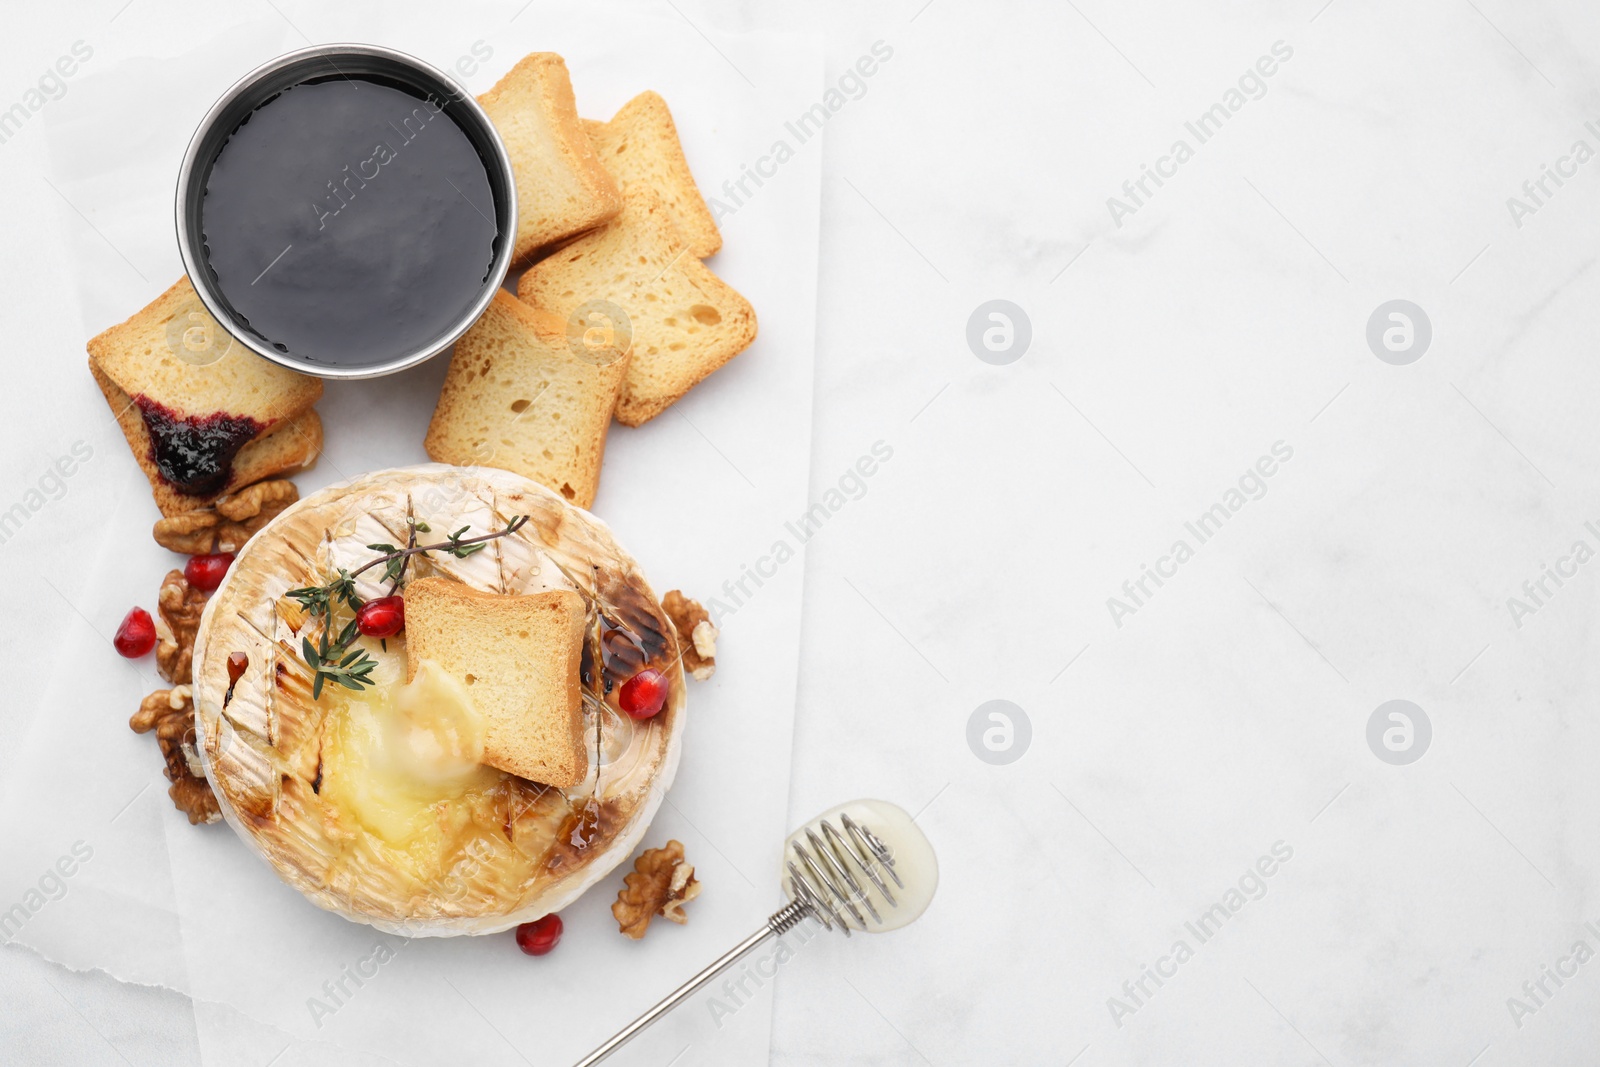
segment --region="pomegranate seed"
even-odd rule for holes
[[[357,612],[358,629],[362,634],[373,637],[386,638],[400,633],[404,628],[404,598],[397,595],[372,600],[365,603]]]
[[[521,924],[516,929],[515,936],[518,945],[524,953],[533,956],[542,956],[553,950],[559,942],[563,931],[563,923],[559,916],[552,913],[532,922]]]
[[[185,576],[191,586],[206,592],[212,592],[219,586],[234,561],[235,556],[229,552],[191,556],[184,569]]]
[[[127,614],[119,626],[113,639],[113,643],[118,653],[124,657],[132,659],[141,657],[147,654],[154,648],[156,641],[156,634],[153,620],[147,611],[139,607],[134,607]]]
[[[654,669],[645,669],[636,674],[623,684],[619,692],[618,701],[622,710],[636,720],[649,719],[661,711],[664,706],[668,692],[668,681],[662,673]]]

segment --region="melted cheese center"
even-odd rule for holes
[[[386,656],[372,687],[359,691],[340,689],[342,707],[332,726],[325,751],[322,795],[362,827],[388,844],[402,848],[422,840],[436,840],[449,830],[454,804],[470,793],[492,787],[503,777],[499,771],[481,765],[487,725],[463,683],[429,660],[424,660],[410,683],[402,683],[393,660]]]

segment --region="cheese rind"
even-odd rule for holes
[[[686,715],[685,683],[670,625],[649,583],[602,522],[534,482],[507,471],[429,465],[376,472],[308,496],[278,515],[245,545],[203,614],[194,650],[197,749],[226,821],[284,880],[322,909],[403,937],[494,933],[564,908],[631,854],[646,830],[675,774]],[[666,708],[651,720],[636,723],[609,708],[583,711],[583,734],[600,753],[577,786],[555,789],[496,770],[432,805],[427,816],[440,830],[414,833],[408,822],[382,826],[379,812],[334,798],[340,753],[339,710],[347,690],[332,682],[313,700],[311,672],[302,659],[302,640],[318,638],[319,626],[285,593],[360,567],[377,554],[364,544],[369,517],[382,515],[383,540],[398,544],[406,509],[429,517],[426,537],[439,540],[465,526],[504,530],[511,517],[529,517],[516,532],[461,560],[444,551],[412,558],[407,584],[430,578],[459,582],[487,595],[562,589],[632,628],[651,647],[652,664],[669,676],[671,694]],[[379,686],[397,690],[403,681],[407,645],[403,634],[383,643],[363,637],[359,644],[379,661],[372,677]],[[250,664],[229,696],[228,657],[235,650],[247,653]],[[593,809],[600,815],[575,835],[575,819]],[[505,560],[492,555],[501,541],[509,551]]]

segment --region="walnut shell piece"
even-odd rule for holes
[[[238,551],[249,538],[280,512],[298,500],[298,492],[293,483],[284,478],[255,483],[218,500],[213,507],[175,515],[158,521],[153,528],[154,539],[169,550],[190,555]]]
[[[218,539],[218,526],[222,520],[215,511],[207,509],[186,512],[157,521],[152,532],[157,543],[174,552],[191,555],[206,554],[213,551]]]
[[[252,522],[252,533],[285,508],[298,500],[298,492],[293,482],[283,479],[277,479],[255,483],[218,500],[215,505],[216,510],[227,520],[238,523]]]
[[[160,618],[156,626],[158,641],[156,656],[158,671],[164,679],[176,685],[189,685],[192,680],[192,656],[194,640],[208,595],[190,585],[182,571],[174,569],[165,576],[158,595],[158,611]]]
[[[708,611],[699,603],[686,597],[678,590],[670,590],[662,600],[662,605],[671,620],[678,635],[684,666],[697,681],[709,680],[715,670],[716,640],[720,633],[711,620]]]
[[[682,906],[700,894],[701,884],[694,876],[694,866],[685,863],[683,845],[676,840],[669,840],[665,847],[645,850],[635,861],[635,869],[625,877],[624,885],[611,909],[622,933],[635,940],[642,938],[655,914],[676,923],[683,924],[688,920]]]
[[[177,809],[185,813],[191,825],[210,824],[221,821],[219,804],[207,779],[189,776],[180,779],[169,786],[168,794]]]
[[[191,825],[217,822],[221,818],[219,805],[209,783],[200,773],[195,748],[195,711],[191,691],[186,684],[168,690],[159,690],[144,698],[139,709],[130,719],[130,728],[141,734],[154,731],[165,765],[164,772],[171,784],[167,793],[177,808],[185,813]]]

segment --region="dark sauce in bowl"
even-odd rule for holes
[[[452,103],[379,77],[339,75],[293,84],[256,107],[230,134],[208,169],[200,212],[205,267],[240,325],[276,351],[306,364],[345,369],[380,366],[454,332],[482,294],[499,249],[495,198],[484,158],[452,115]]]

